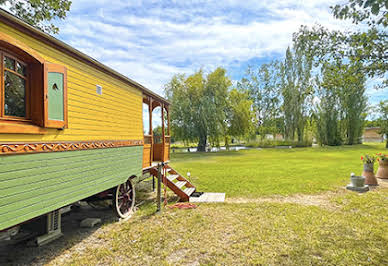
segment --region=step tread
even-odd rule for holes
[[[179,181],[175,183],[175,186],[179,188],[181,188],[188,182],[184,181]]]
[[[169,175],[167,178],[168,180],[172,182],[177,178],[180,176],[178,175]]]
[[[190,188],[186,188],[184,191],[185,194],[189,196],[193,193],[194,193],[195,189],[196,188],[192,187]]]

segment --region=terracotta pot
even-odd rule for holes
[[[377,186],[378,184],[377,180],[374,174],[374,164],[372,163],[368,163],[370,164],[364,164],[364,169],[361,175],[365,177],[365,184],[368,185],[373,186]]]
[[[383,179],[388,179],[388,159],[382,160],[380,158],[379,162],[379,166],[378,170],[376,174],[376,177]]]

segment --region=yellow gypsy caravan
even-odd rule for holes
[[[59,209],[82,199],[92,197],[112,198],[115,211],[121,217],[127,217],[134,204],[134,183],[138,181],[145,170],[154,174],[153,161],[164,162],[169,161],[169,143],[168,104],[166,100],[132,80],[120,74],[58,40],[30,26],[4,11],[0,11],[0,159],[0,236],[9,229],[37,217],[48,217],[46,222],[49,230],[51,225],[60,217]],[[163,181],[185,200],[195,189],[189,182],[185,183],[187,189],[185,193],[182,184],[175,185],[172,177]],[[156,110],[159,110],[161,125],[158,131],[152,125]],[[181,176],[166,166],[164,170],[170,172],[179,183],[183,180]],[[143,111],[147,118],[147,124],[143,125]]]

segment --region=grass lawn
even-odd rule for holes
[[[183,173],[190,171],[200,191],[221,191],[227,193],[227,202],[222,204],[200,204],[197,209],[183,210],[165,208],[161,215],[155,215],[155,204],[150,201],[141,206],[133,218],[125,222],[105,224],[88,238],[86,246],[81,242],[63,251],[61,255],[51,261],[50,264],[95,265],[253,265],[261,264],[302,265],[329,265],[388,264],[388,187],[387,183],[370,192],[363,194],[345,191],[343,188],[348,182],[350,172],[360,173],[361,169],[360,155],[367,152],[372,153],[384,151],[383,145],[361,145],[353,147],[325,148],[312,148],[285,150],[270,149],[210,154],[176,154],[173,158],[173,166]]]
[[[373,154],[384,151],[384,144],[365,145],[319,148],[270,149],[254,150],[248,150],[236,152],[202,153],[181,153],[173,154],[171,165],[177,169],[183,174],[190,172],[194,183],[199,191],[226,192],[228,197],[254,197],[272,195],[289,195],[297,193],[312,194],[330,190],[335,190],[340,186],[344,186],[349,179],[351,171],[360,175],[362,171],[362,163],[359,157],[365,153]]]

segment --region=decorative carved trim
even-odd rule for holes
[[[143,140],[114,140],[110,141],[101,141],[64,142],[37,143],[0,143],[0,155],[13,154],[37,153],[52,152],[72,151],[79,150],[99,149],[110,148],[124,147],[135,146],[139,146],[143,145]]]

